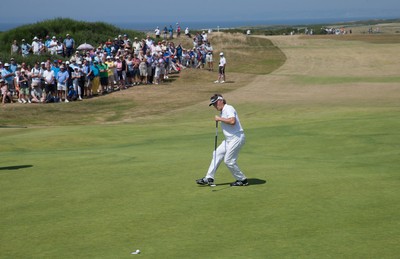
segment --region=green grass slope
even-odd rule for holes
[[[112,124],[104,123],[98,113],[85,123],[62,123],[60,118],[54,120],[63,126],[39,127],[40,123],[20,124],[18,118],[7,117],[6,127],[1,128],[0,205],[0,258],[132,258],[131,252],[140,249],[142,257],[151,258],[397,258],[399,253],[399,176],[400,166],[398,162],[400,141],[398,130],[400,122],[398,104],[393,98],[383,103],[319,103],[317,99],[309,104],[245,102],[235,105],[245,129],[247,140],[239,158],[239,164],[249,178],[251,185],[243,188],[228,187],[233,178],[223,164],[218,171],[215,188],[196,186],[194,180],[204,175],[210,161],[214,145],[215,124],[211,121],[216,111],[207,106],[208,93],[220,90],[227,92],[240,87],[242,78],[249,79],[248,75],[231,74],[237,84],[226,84],[222,90],[213,84],[193,83],[199,90],[180,96],[178,91],[172,91],[168,96],[176,102],[167,102],[169,112],[156,112],[147,105],[148,114],[136,120],[117,120]],[[132,89],[136,95],[143,94],[149,98],[147,104],[154,102],[160,106],[163,100],[156,92],[162,88],[142,90]],[[81,108],[94,112],[98,107],[93,104],[107,99],[99,98]],[[19,112],[19,108],[12,109],[7,106],[0,112]],[[189,84],[177,81],[174,90]],[[138,96],[135,104],[145,104]],[[207,78],[209,74],[199,73],[200,78]],[[171,106],[181,100],[183,105]]]

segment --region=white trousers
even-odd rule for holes
[[[224,140],[218,147],[215,155],[215,151],[213,152],[213,156],[207,173],[206,178],[210,178],[214,179],[216,171],[223,159],[226,165],[231,172],[234,178],[241,181],[247,178],[240,169],[237,164],[238,155],[241,148],[245,143],[245,136],[243,133],[238,136],[234,136],[228,140]]]

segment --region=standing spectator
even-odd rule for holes
[[[166,40],[167,38],[168,29],[166,25],[163,30],[163,39]]]
[[[160,38],[160,30],[158,26],[157,26],[155,30],[155,36],[157,39]]]
[[[13,57],[12,59],[11,57],[10,62],[10,70],[14,73],[15,73],[18,67],[18,65]]]
[[[49,65],[45,67],[47,68],[46,69],[43,73],[43,77],[45,86],[45,90],[47,97],[47,99],[49,99],[48,97],[54,97],[56,92],[55,79],[55,77],[54,70],[52,70],[50,65]]]
[[[173,34],[174,30],[171,24],[168,30],[169,34],[169,39],[173,39]]]
[[[114,91],[114,84],[115,78],[114,80],[115,68],[115,64],[112,59],[111,56],[107,56],[106,58],[106,62],[105,62],[108,68],[107,72],[108,74],[108,81],[110,88],[107,90],[111,92]]]
[[[75,47],[75,43],[74,39],[69,35],[71,34],[66,34],[66,39],[64,39],[63,44],[64,42],[65,49],[65,53],[68,58],[72,56]]]
[[[202,31],[201,38],[202,36],[202,41],[205,42],[209,41],[208,40],[208,36],[206,32],[204,31]]]
[[[154,41],[151,39],[149,35],[148,34],[145,41],[145,45],[146,43],[147,48],[151,48],[152,45]],[[143,50],[143,45],[141,49]]]
[[[29,54],[31,50],[31,45],[25,42],[25,39],[22,39],[21,49],[21,53],[23,57],[25,57],[29,56]]]
[[[90,73],[90,64],[88,60],[86,59],[83,60],[82,68],[83,82],[83,90],[84,88],[83,96],[85,96],[88,98],[92,97],[92,91],[91,89],[92,85]]]
[[[223,52],[220,53],[219,70],[219,74],[218,79],[214,82],[217,83],[225,83],[226,77],[225,79],[225,74],[226,60]]]
[[[72,85],[75,92],[78,96],[78,100],[82,100],[81,93],[81,88],[79,82],[81,78],[81,74],[79,66],[75,66],[71,76],[72,78]]]
[[[140,69],[139,71],[140,59],[137,57],[139,56],[135,54],[133,60],[132,59],[133,65],[132,64],[133,69],[132,74],[133,85],[139,85],[140,79]]]
[[[206,47],[205,45],[206,54],[207,52],[206,56],[206,60],[207,66],[209,71],[213,71],[213,48],[210,43],[211,42],[207,42]]]
[[[94,62],[93,60],[93,64],[90,68],[89,77],[90,75],[91,85],[91,94],[93,95],[97,95],[99,87],[100,81],[99,77],[100,73],[98,66],[98,62],[96,59]]]
[[[30,92],[32,99],[32,101],[36,102],[40,102],[38,101],[40,100],[36,97],[40,96],[39,98],[42,96],[41,81],[41,69],[38,62],[37,61],[31,71],[30,78],[31,76],[31,92]],[[28,99],[28,102],[31,102],[31,100]]]
[[[140,49],[142,48],[141,43],[136,36],[134,39],[134,42],[132,44],[132,49],[134,54],[139,54]]]
[[[12,45],[11,46],[11,55],[15,55],[19,53],[21,50],[20,51],[20,46],[18,45],[17,40],[14,40]]]
[[[141,60],[140,65],[139,63],[140,79],[140,83],[143,84],[147,84],[147,62],[146,58],[143,57]]]
[[[46,35],[46,36],[45,40],[44,45],[47,51],[50,52],[49,47],[50,49],[50,43],[52,39],[51,39],[49,35]]]
[[[121,90],[125,88],[125,80],[123,76],[123,64],[119,56],[116,57],[115,65],[117,73],[117,80],[119,87],[120,91]]]
[[[185,31],[185,35],[189,38],[191,38],[191,36],[189,28],[190,27],[186,27]]]
[[[67,103],[69,102],[67,98],[67,90],[68,92],[67,86],[67,82],[69,78],[69,74],[64,65],[60,65],[60,70],[56,76],[57,84],[57,89],[60,102],[62,101],[62,99],[64,94],[65,102]]]
[[[65,50],[64,52],[65,47],[61,39],[60,38],[57,42],[56,51],[57,55],[59,55],[65,57]]]
[[[101,87],[100,92],[101,94],[105,94],[107,93],[108,83],[108,69],[107,64],[103,63],[105,62],[100,61],[99,64],[99,69],[100,83]]]
[[[19,98],[19,102],[26,104],[28,99],[30,99],[29,94],[29,79],[27,73],[24,71],[26,70],[22,70],[20,74],[18,82],[19,82],[20,90]]]
[[[51,55],[56,55],[57,53],[57,40],[55,36],[53,36],[48,45],[48,51],[49,51]]]
[[[152,55],[151,54],[150,50],[148,50],[145,57],[146,58],[147,66],[147,84],[152,84],[153,80],[153,64],[154,60]]]
[[[33,41],[31,45],[32,47],[32,51],[34,55],[40,55],[40,48],[41,46],[39,42],[39,39],[35,36],[33,39]]]
[[[9,63],[5,63],[3,68],[2,68],[0,72],[1,74],[1,78],[4,79],[7,85],[7,87],[8,91],[13,92],[15,91],[14,84],[14,79],[15,73],[11,71]]]
[[[126,73],[128,84],[128,86],[132,86],[133,84],[133,67],[134,63],[133,62],[132,57],[133,56],[129,55],[127,60],[126,61],[126,65],[127,69]],[[135,55],[136,57],[136,54]]]
[[[183,49],[181,43],[180,42],[176,48],[176,57],[178,63],[179,61],[180,65],[182,61]]]
[[[181,28],[179,24],[180,23],[177,23],[177,27],[176,31],[177,33],[177,37],[180,37],[181,32]]]

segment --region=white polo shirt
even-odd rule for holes
[[[221,128],[222,126],[223,133],[226,139],[230,139],[234,136],[238,136],[244,132],[242,127],[237,113],[233,106],[226,104],[225,103],[224,107],[221,112],[220,116],[223,118],[230,118],[235,117],[236,123],[233,125],[228,124],[224,123],[221,123]]]

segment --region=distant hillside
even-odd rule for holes
[[[144,38],[144,33],[130,30],[123,30],[112,25],[101,22],[85,22],[64,18],[57,18],[55,19],[42,21],[32,24],[24,25],[11,30],[0,33],[0,58],[7,59],[10,54],[10,48],[13,40],[17,40],[20,45],[22,39],[26,39],[29,44],[35,36],[45,39],[46,35],[60,37],[64,38],[67,33],[70,34],[78,45],[85,42],[96,46],[102,42],[104,43],[108,39],[112,39],[119,35],[126,33],[131,39],[136,36],[140,38]]]

